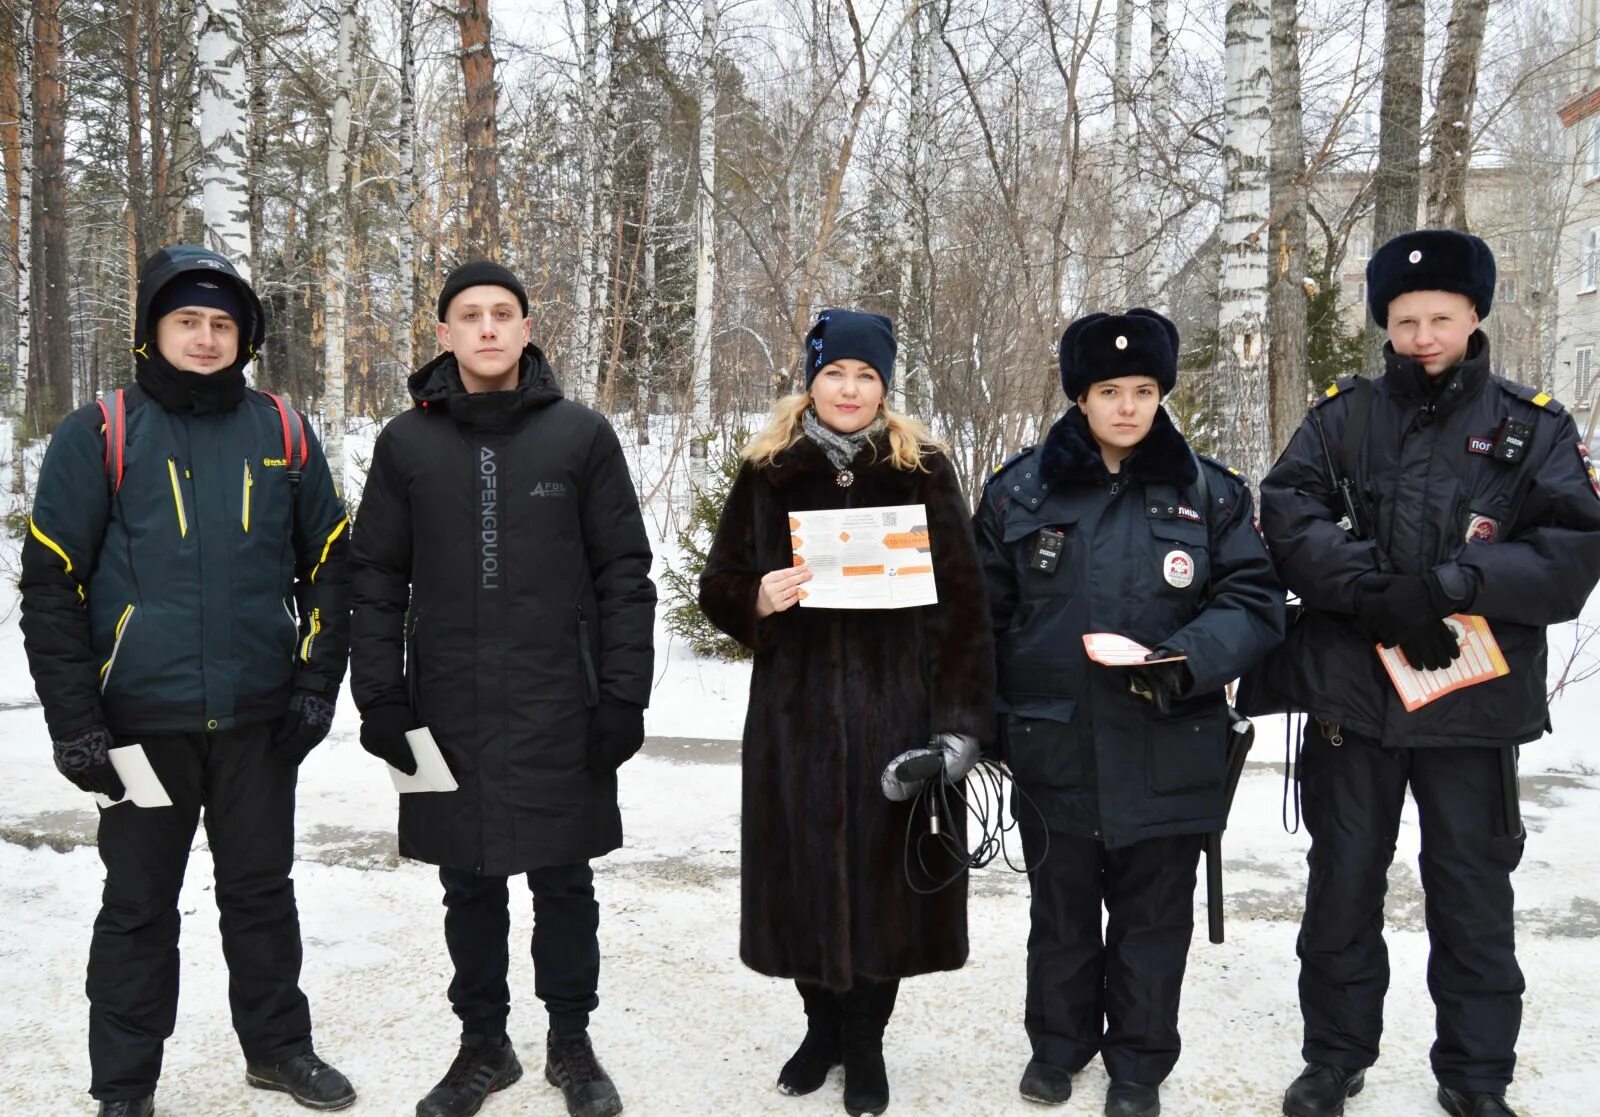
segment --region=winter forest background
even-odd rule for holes
[[[0,368],[16,447],[38,446],[60,417],[131,375],[130,318],[136,262],[165,241],[207,242],[246,267],[270,312],[269,338],[252,376],[312,412],[336,468],[357,489],[364,462],[346,459],[344,432],[407,407],[404,374],[434,354],[433,305],[443,274],[466,257],[495,255],[526,279],[535,331],[570,395],[605,410],[629,440],[667,439],[661,477],[637,477],[642,491],[686,493],[690,462],[756,421],[773,397],[794,387],[800,339],[817,308],[843,303],[892,314],[903,342],[895,400],[950,439],[969,489],[1061,409],[1054,342],[1075,315],[1143,303],[1168,311],[1184,331],[1186,373],[1172,410],[1192,439],[1258,479],[1318,388],[1377,353],[1361,332],[1359,270],[1372,245],[1416,224],[1453,225],[1482,233],[1522,279],[1514,376],[1548,384],[1554,372],[1560,232],[1578,187],[1558,111],[1588,74],[1595,48],[1576,0],[487,0],[0,0],[0,132],[8,222],[0,251]],[[14,512],[26,508],[26,470],[9,470]]]

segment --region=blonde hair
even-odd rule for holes
[[[813,403],[808,391],[782,398],[775,404],[770,422],[743,450],[743,458],[758,467],[768,467],[777,456],[804,437],[803,417]],[[888,461],[896,469],[929,471],[923,457],[932,452],[948,452],[948,446],[936,438],[922,421],[894,411],[881,403],[879,411],[885,422],[890,451]]]

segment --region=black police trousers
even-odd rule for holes
[[[1100,840],[1032,827],[1020,827],[1031,887],[1031,924],[1028,942],[1025,1024],[1035,1059],[1076,1073],[1098,1053],[1111,1079],[1154,1086],[1165,1080],[1177,1062],[1181,1044],[1177,1028],[1180,994],[1193,928],[1194,891],[1203,834],[1160,837],[1109,850]],[[1102,902],[1107,913],[1102,943]]]
[[[1506,835],[1498,749],[1485,747],[1385,748],[1345,729],[1336,747],[1320,722],[1309,719],[1299,769],[1304,818],[1311,837],[1307,899],[1296,951],[1300,959],[1299,995],[1304,1023],[1303,1058],[1352,1070],[1372,1066],[1379,1056],[1383,1001],[1391,976],[1382,932],[1384,897],[1408,784],[1416,801],[1421,833],[1420,873],[1430,947],[1426,980],[1436,1008],[1436,1036],[1430,1056],[1439,1083],[1458,1091],[1502,1093],[1512,1079],[1524,981],[1515,956],[1511,874],[1520,861],[1524,841]]]
[[[179,987],[179,895],[201,811],[212,858],[223,952],[228,967],[231,1019],[248,1061],[275,1064],[312,1049],[308,1002],[298,986],[303,953],[292,879],[296,768],[274,757],[267,725],[228,731],[119,739],[119,745],[141,743],[173,805],[143,809],[127,801],[100,812],[97,846],[106,872],[102,903],[92,934],[87,979],[92,1097],[103,1101],[137,1098],[154,1093],[161,1069],[164,1042],[174,1030]]]
[[[535,869],[526,874],[533,899],[535,921],[531,949],[535,972],[535,994],[545,1005],[553,1032],[577,1032],[586,1029],[590,1012],[597,1008],[600,953],[598,938],[599,907],[594,898],[592,869],[587,862]],[[441,867],[439,874],[444,890],[446,943],[455,969],[448,996],[465,1034],[494,1037],[504,1034],[510,1010],[508,937],[510,927],[508,877],[480,875],[470,870]]]

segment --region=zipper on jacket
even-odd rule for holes
[[[598,682],[588,637],[588,625],[582,606],[577,606],[579,654],[584,676],[586,706],[597,706],[599,699]]]
[[[114,641],[110,656],[100,671],[100,692],[104,692],[110,680],[111,672],[126,630],[127,625],[136,606],[131,603],[126,606],[117,623],[114,635]]]
[[[251,493],[253,486],[253,478],[248,458],[244,460],[242,490],[242,524],[244,532],[248,533],[250,529]]]
[[[187,522],[186,511],[175,458],[169,457],[169,474],[173,496],[180,532],[180,537],[187,538]]]

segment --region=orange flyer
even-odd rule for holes
[[[1453,692],[1510,674],[1510,670],[1484,616],[1456,614],[1444,619],[1455,635],[1462,653],[1448,668],[1431,671],[1416,669],[1409,664],[1398,647],[1377,647],[1378,654],[1408,713],[1412,712]]]
[[[906,608],[938,603],[932,548],[925,506],[919,504],[789,512],[789,526],[794,563],[808,567],[814,577],[802,587],[801,608],[856,609]]]

